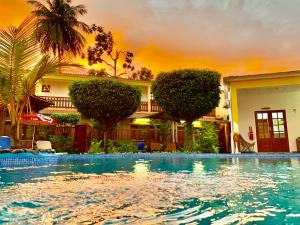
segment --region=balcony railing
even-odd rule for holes
[[[148,112],[148,102],[141,102],[140,106],[138,110],[140,112]]]
[[[54,105],[51,105],[50,108],[55,109],[75,109],[75,108],[72,103],[69,97],[62,97],[46,96],[40,96],[40,97],[45,99],[54,103]]]
[[[71,101],[69,97],[63,97],[45,96],[38,96],[45,99],[54,103],[55,104],[49,107],[51,109],[75,109],[75,108]],[[138,110],[138,112],[148,112],[148,102],[146,102],[142,101]],[[159,106],[153,101],[151,101],[151,112],[160,112],[161,110]]]

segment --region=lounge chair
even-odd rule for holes
[[[176,151],[177,148],[175,143],[167,143],[165,151],[172,152],[172,151]]]
[[[40,140],[36,142],[37,149],[39,152],[43,152],[54,153],[55,151],[52,147],[51,142],[49,141],[42,141]]]
[[[152,152],[156,151],[160,151],[161,150],[161,146],[160,143],[155,143],[151,142],[150,147],[150,151]]]

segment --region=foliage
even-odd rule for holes
[[[109,140],[108,143],[108,150],[107,152],[111,154],[126,153],[136,153],[138,152],[137,147],[132,141],[120,141],[122,140],[115,141]],[[105,152],[103,148],[101,147],[102,143],[102,141],[100,141],[94,140],[93,142],[92,140],[91,146],[88,152],[88,154],[98,154],[103,153]]]
[[[88,154],[95,154],[104,153],[104,149],[101,147],[102,143],[102,140],[98,141],[97,140],[93,140],[91,143],[90,150],[89,148]]]
[[[212,111],[216,107],[218,106],[220,98],[220,79],[221,75],[217,72],[206,70],[200,70],[186,69],[184,70],[177,70],[170,72],[163,72],[158,75],[157,79],[153,82],[152,91],[158,105],[169,115],[176,118],[181,119],[186,121],[185,128],[185,148],[188,150],[192,150],[193,146],[192,129],[192,122],[196,119],[205,115]]]
[[[38,126],[36,127],[36,131],[35,138],[38,140],[48,140],[51,134],[52,135],[55,131],[55,126]]]
[[[142,67],[141,69],[136,72],[135,71],[132,75],[132,79],[137,79],[142,80],[149,81],[153,80],[154,76],[151,70],[145,67]]]
[[[68,124],[75,125],[80,121],[80,115],[78,114],[53,114],[52,116],[51,114],[51,118],[55,119],[60,125],[64,125]]]
[[[19,147],[20,143],[19,139],[20,135],[20,122],[18,118],[23,112],[25,108],[30,109],[30,104],[29,97],[34,92],[36,84],[46,75],[52,73],[57,72],[58,68],[61,67],[71,66],[69,63],[65,62],[60,63],[56,57],[51,57],[48,55],[41,55],[39,46],[32,34],[36,28],[29,17],[18,27],[10,27],[7,31],[0,28],[0,103],[8,109],[11,125],[11,133],[14,147]]]
[[[205,153],[218,153],[219,151],[219,147],[218,132],[215,125],[211,123],[203,123],[199,134],[195,136],[195,147],[196,152],[197,150]]]
[[[108,144],[108,152],[112,154],[117,153],[137,153],[137,146],[131,141],[122,141],[124,140],[112,141],[110,140]]]
[[[108,72],[107,74],[106,69],[97,70],[93,69],[90,69],[89,72],[89,76],[102,77],[108,77]]]
[[[85,38],[79,31],[89,32],[89,26],[86,24],[78,20],[78,17],[88,13],[84,5],[71,5],[71,0],[47,0],[46,3],[48,4],[44,4],[39,1],[35,0],[30,0],[27,2],[31,4],[36,8],[31,12],[36,18],[36,26],[34,34],[35,34],[36,38],[41,45],[42,52],[46,53],[47,52],[52,51],[54,55],[58,54],[59,58],[66,52],[72,53],[75,56],[82,53],[80,52],[84,46],[85,42]]]
[[[58,136],[54,135],[51,135],[49,138],[49,139],[55,148],[56,152],[64,152],[68,151],[70,145],[72,145],[74,140],[72,137],[67,137],[62,135]]]
[[[171,132],[171,125],[172,125],[170,121],[157,120],[155,119],[156,120],[151,120],[151,123],[157,131],[160,137],[160,141],[164,146],[167,142],[167,137]]]
[[[117,124],[117,123],[133,114],[138,108],[140,104],[141,98],[141,91],[137,88],[129,85],[114,81],[109,80],[93,79],[95,80],[83,81],[78,81],[74,83],[69,87],[70,95],[72,102],[77,109],[84,117],[88,118],[93,119],[99,123],[104,131],[104,145],[106,147],[109,133]]]
[[[111,32],[105,32],[103,28],[96,25],[92,25],[90,32],[96,33],[95,40],[95,46],[88,47],[88,59],[89,65],[97,64],[98,63],[102,63],[106,64],[109,68],[113,70],[113,74],[107,74],[110,76],[116,77],[121,76],[126,74],[126,71],[130,70],[132,71],[136,68],[132,65],[133,53],[113,48],[115,43]],[[119,70],[118,65],[120,60],[124,61],[123,62],[123,71],[120,73],[118,73]]]

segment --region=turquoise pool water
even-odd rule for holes
[[[220,158],[174,157],[170,156],[161,157],[128,156],[108,158],[97,157],[65,156],[58,157],[46,156],[47,160],[40,162],[21,159],[12,161],[0,156],[0,224],[211,224],[215,225],[234,224],[300,224],[300,158],[275,159],[257,158]]]

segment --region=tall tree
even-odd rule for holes
[[[198,70],[186,69],[184,70],[178,70],[170,72],[164,72],[159,74],[157,78],[153,83],[152,88],[153,94],[159,106],[169,115],[175,118],[181,119],[186,121],[185,126],[185,148],[188,152],[193,150],[193,143],[192,122],[197,119],[206,115],[218,106],[220,98],[220,78],[221,76],[218,72],[206,70]]]
[[[71,85],[69,89],[69,94],[74,105],[81,114],[87,118],[93,119],[99,123],[104,131],[104,146],[107,147],[110,132],[115,125],[119,122],[133,114],[136,111],[140,104],[141,96],[141,92],[138,88],[125,84],[109,80],[94,79],[87,81],[78,81]]]
[[[126,74],[128,70],[132,71],[136,68],[132,65],[133,53],[126,51],[118,49],[114,49],[115,42],[114,42],[112,32],[105,32],[102,27],[96,25],[92,25],[90,32],[96,33],[95,40],[95,46],[90,46],[88,49],[88,59],[89,65],[93,65],[99,63],[103,63],[107,65],[113,72],[112,74],[108,74],[112,77],[119,77]],[[122,69],[119,68],[117,64],[122,62]]]
[[[42,52],[45,53],[52,51],[53,55],[58,55],[59,61],[66,51],[67,52],[73,54],[75,56],[82,53],[83,48],[85,43],[85,39],[81,32],[89,32],[89,26],[83,22],[79,21],[78,17],[87,13],[87,11],[84,5],[71,5],[72,1],[70,0],[45,0],[44,4],[40,1],[34,0],[30,0],[27,2],[31,4],[36,8],[31,12],[36,18],[36,24],[35,35],[37,39],[41,45]]]
[[[142,80],[149,81],[153,80],[154,76],[151,70],[145,67],[142,67],[141,69],[136,72],[135,71],[132,75],[132,79],[137,79]]]
[[[11,125],[11,134],[14,148],[19,146],[20,128],[20,121],[18,119],[26,107],[30,108],[29,96],[34,93],[36,84],[46,75],[57,71],[59,67],[71,66],[71,64],[59,62],[57,57],[51,57],[48,55],[40,55],[40,48],[32,34],[35,29],[35,25],[29,17],[18,27],[10,27],[8,30],[0,29],[0,104],[8,109]]]

